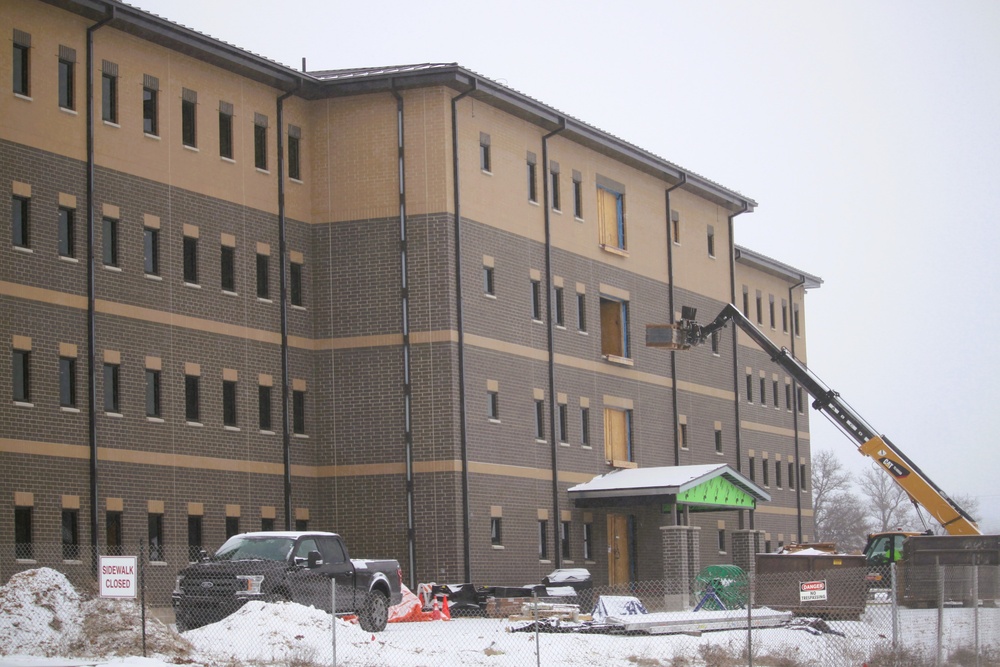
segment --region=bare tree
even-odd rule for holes
[[[862,475],[858,482],[861,493],[867,504],[868,515],[872,521],[872,526],[875,532],[887,531],[898,528],[915,528],[914,524],[917,520],[910,498],[903,488],[894,482],[888,472],[869,468]]]
[[[821,450],[812,459],[812,494],[817,536],[822,540],[826,540],[823,534],[826,523],[830,517],[829,505],[835,495],[847,491],[850,487],[850,474],[844,468],[837,456],[830,450]]]
[[[859,502],[856,492],[845,491],[830,496],[826,504],[826,516],[821,534],[817,527],[817,535],[821,542],[834,542],[840,552],[851,553],[861,553],[866,543],[868,533],[872,532],[872,523],[864,504]]]

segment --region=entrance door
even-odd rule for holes
[[[630,564],[628,519],[627,515],[608,513],[607,518],[609,580],[609,586],[625,586],[630,583]]]

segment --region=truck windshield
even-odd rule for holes
[[[270,560],[282,562],[286,561],[293,545],[294,540],[286,537],[272,537],[252,538],[240,535],[232,537],[224,543],[214,555],[214,560]]]

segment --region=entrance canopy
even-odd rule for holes
[[[696,465],[621,469],[596,477],[590,481],[569,488],[568,492],[577,507],[610,507],[658,504],[665,506],[686,505],[692,511],[705,511],[755,509],[758,501],[770,501],[770,495],[765,491],[726,464]]]

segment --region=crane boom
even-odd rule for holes
[[[823,413],[849,437],[853,440],[861,453],[871,458],[907,493],[914,504],[922,507],[941,524],[950,535],[979,535],[981,532],[972,517],[945,493],[884,435],[880,435],[833,390],[828,387],[811,371],[786,349],[776,345],[762,332],[733,304],[728,304],[712,322],[702,326],[695,323],[696,309],[689,307],[683,307],[681,320],[675,325],[647,325],[647,345],[681,350],[702,344],[713,334],[732,321],[814,398],[812,406]]]

